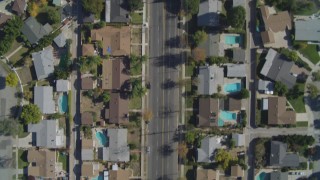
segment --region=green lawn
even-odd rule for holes
[[[58,162],[61,162],[63,166],[63,170],[65,170],[66,172],[67,168],[67,156],[64,154],[60,152],[57,152],[57,154],[59,157],[58,158]]]
[[[304,113],[306,112],[305,107],[304,99],[304,95],[303,94],[298,97],[299,98],[289,100],[290,103],[293,107],[297,113]],[[299,83],[297,83],[299,87],[299,89],[303,92],[304,92],[304,88],[305,84]]]
[[[130,109],[141,109],[142,103],[141,98],[140,97],[137,97],[130,99],[129,106]]]
[[[142,73],[142,63],[136,63],[135,65],[130,68],[130,73],[132,76],[141,75]]]
[[[27,157],[27,151],[26,151],[19,149],[18,152],[18,168],[20,169],[24,168],[28,166]]]
[[[11,49],[4,55],[7,56],[13,52],[15,50],[21,45],[23,45],[15,40],[12,45]]]
[[[193,108],[194,104],[194,98],[191,96],[187,96],[186,99],[186,108]]]
[[[194,66],[186,65],[185,68],[185,76],[189,77],[193,76]]]
[[[299,127],[308,127],[308,121],[298,121],[297,123],[296,121],[296,126]]]
[[[23,47],[19,50],[13,55],[9,58],[10,62],[12,62],[14,64],[18,62],[20,60],[25,56],[25,53],[29,50],[25,47]]]
[[[317,46],[313,44],[308,44],[306,48],[299,50],[300,52],[301,53],[307,58],[314,64],[315,64],[320,61],[320,57],[317,51]]]
[[[134,24],[142,24],[143,22],[143,17],[141,13],[131,13],[131,23]]]

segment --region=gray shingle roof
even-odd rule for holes
[[[207,26],[214,27],[219,26],[219,13],[220,13],[222,9],[222,5],[221,1],[217,0],[209,0],[201,2],[199,6],[198,19],[197,24],[198,22],[198,26]]]
[[[265,92],[268,91],[273,91],[274,89],[274,83],[270,81],[259,80],[258,83],[258,90],[261,91]]]
[[[53,148],[59,148],[64,146],[65,144],[65,139],[63,129],[59,129],[58,120],[43,120],[39,122],[41,123],[35,124],[29,124],[28,127],[28,132],[31,132],[35,134],[35,141],[36,146],[40,147]]]
[[[32,52],[32,57],[34,65],[36,71],[37,79],[39,80],[44,79],[51,75],[54,71],[54,64],[53,49],[51,48],[46,48],[41,51],[33,53]]]
[[[56,91],[59,92],[66,92],[70,90],[69,81],[67,80],[59,79],[61,80],[57,80],[56,83]]]
[[[246,135],[242,134],[233,133],[232,135],[232,139],[234,139],[236,147],[237,146],[244,146],[245,144],[245,136]]]
[[[290,167],[298,167],[299,165],[299,157],[297,154],[289,153],[285,152],[287,151],[287,144],[283,143],[279,141],[271,141],[270,156],[270,162],[269,160],[271,166]]]
[[[287,172],[274,171],[270,173],[270,180],[288,180],[288,172]]]
[[[246,65],[244,64],[226,64],[227,66],[227,77],[246,77]]]
[[[233,48],[233,61],[238,62],[242,62],[242,63],[246,62],[245,55],[245,50],[240,48]]]
[[[200,48],[205,49],[206,53],[206,56],[218,56],[223,57],[225,54],[224,48],[222,43],[220,43],[220,36],[219,34],[214,32],[210,32],[209,34],[208,32],[208,37],[206,41],[205,42],[200,44],[199,47]]]
[[[130,152],[127,142],[127,129],[107,129],[107,134],[109,142],[109,146],[103,148],[103,160],[107,161],[118,162],[128,162],[130,159]]]
[[[222,86],[223,82],[223,68],[214,65],[212,66],[200,66],[199,69],[199,73],[198,77],[199,83],[198,90],[198,94],[205,95],[212,95],[212,94],[217,92],[217,89],[218,85]]]
[[[55,103],[53,100],[53,88],[50,86],[35,86],[34,89],[34,104],[36,104],[40,109],[43,114],[51,114],[55,113]]]
[[[63,32],[62,33],[58,35],[58,36],[54,38],[54,41],[57,46],[61,48],[65,46],[66,44],[66,39],[67,41],[66,37]]]
[[[201,147],[197,149],[197,162],[208,162],[206,163],[214,162],[214,158],[213,155],[216,150],[217,149],[221,148],[221,137],[210,137],[208,136],[203,139],[202,139],[201,143]]]
[[[112,22],[125,23],[129,22],[129,17],[128,19],[129,13],[125,8],[123,8],[124,1],[122,0],[105,0],[105,21],[108,22]]]
[[[295,40],[308,41],[315,41],[320,42],[320,19],[311,19],[307,20],[301,20],[295,21]]]
[[[49,34],[52,30],[52,27],[48,24],[47,24],[44,26],[43,26],[38,22],[37,21],[34,17],[29,17],[24,23],[22,27],[21,31],[27,38],[30,43],[33,44],[37,42],[44,36]]]

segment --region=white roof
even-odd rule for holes
[[[246,64],[227,64],[227,77],[246,77]]]
[[[262,110],[268,110],[268,99],[266,98],[263,99]]]
[[[59,79],[61,80],[57,80],[56,83],[56,91],[59,92],[68,92],[70,90],[69,81],[67,80]]]

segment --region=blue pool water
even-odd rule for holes
[[[236,44],[240,44],[241,42],[241,36],[237,35],[225,35],[225,44],[231,45]]]
[[[223,120],[236,120],[237,118],[236,113],[231,112],[227,111],[220,111],[220,116],[219,117]]]
[[[267,174],[264,172],[260,173],[256,178],[256,180],[263,180],[267,179],[266,176]]]
[[[98,176],[90,179],[93,180],[103,180],[105,178],[101,175]]]
[[[107,137],[101,132],[96,132],[96,137],[98,140],[100,144],[100,145],[105,146],[107,143]]]
[[[241,90],[241,83],[233,83],[229,84],[225,84],[224,87],[224,91],[228,93],[237,92]]]
[[[60,113],[64,113],[67,112],[68,108],[68,98],[67,94],[62,94],[64,95],[59,96],[58,103],[59,111]]]

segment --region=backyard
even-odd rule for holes
[[[299,52],[305,56],[307,58],[314,64],[316,64],[320,61],[320,57],[318,52],[317,49],[317,45],[311,44],[307,44],[306,48],[300,49]]]
[[[305,107],[304,99],[304,95],[305,94],[301,93],[298,98],[290,99],[288,100],[293,107],[296,113],[302,113],[306,112]],[[304,92],[304,88],[305,84],[301,83],[297,83],[298,86],[300,91]]]

